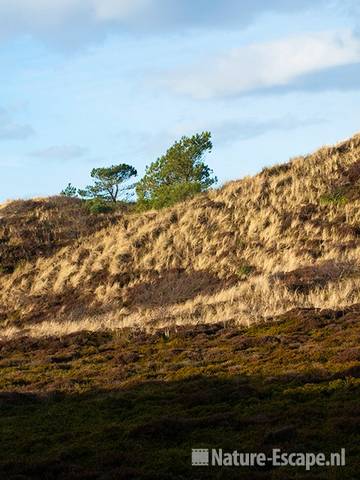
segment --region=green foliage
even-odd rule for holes
[[[212,171],[203,161],[204,153],[212,151],[211,132],[204,132],[190,137],[183,137],[167,150],[166,154],[159,158],[149,166],[146,169],[145,175],[137,185],[136,190],[138,201],[138,208],[142,210],[150,208],[161,208],[170,206],[177,202],[201,192],[205,191],[217,181],[216,177],[212,177]]]
[[[109,213],[113,211],[114,209],[114,204],[100,198],[95,198],[87,200],[85,204],[90,213],[95,214]]]
[[[77,191],[76,187],[75,187],[70,183],[68,183],[67,187],[63,190],[61,191],[60,195],[70,197],[76,197],[77,195]]]
[[[247,264],[243,264],[238,268],[237,275],[240,277],[246,277],[253,273],[255,269],[256,268],[252,266]]]
[[[135,168],[126,164],[120,164],[105,168],[94,168],[91,172],[91,176],[94,180],[94,184],[88,186],[84,189],[79,189],[78,193],[81,197],[91,199],[101,199],[104,201],[110,201],[114,203],[117,201],[119,195],[121,194],[126,197],[134,187],[134,185],[129,185],[122,187],[123,184],[132,177],[136,176],[137,172]]]
[[[346,204],[348,200],[344,193],[341,189],[338,189],[331,193],[323,195],[320,198],[320,203],[323,205],[336,205],[340,206]]]

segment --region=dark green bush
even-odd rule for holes
[[[107,201],[98,198],[94,198],[96,199],[87,200],[85,204],[90,213],[95,214],[103,214],[112,212],[115,208],[115,204],[111,204]]]

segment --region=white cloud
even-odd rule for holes
[[[255,90],[278,86],[283,86],[287,85],[300,76],[323,70],[332,67],[360,62],[360,40],[350,32],[327,32],[298,36],[267,43],[255,44],[244,47],[236,48],[222,56],[211,59],[205,64],[196,66],[186,71],[174,72],[170,75],[166,83],[177,93],[188,94],[196,98],[207,98],[236,95]]]
[[[20,124],[14,121],[6,110],[0,108],[0,140],[24,140],[35,134],[33,129],[30,125]]]
[[[0,0],[0,38],[7,38],[20,35],[28,35],[46,42],[63,46],[67,44],[73,48],[84,43],[95,41],[110,32],[133,29],[143,31],[163,32],[186,28],[210,26],[220,27],[232,25],[238,27],[245,26],[255,21],[258,16],[265,12],[291,13],[313,7],[313,0],[240,0],[159,0]],[[321,4],[326,0],[318,0],[317,7]]]
[[[261,119],[248,117],[244,118],[237,117],[212,120],[207,118],[196,120],[189,122],[180,122],[170,129],[167,136],[171,138],[178,138],[184,135],[191,135],[197,132],[208,130],[212,131],[213,139],[217,146],[240,141],[247,140],[257,137],[272,131],[289,131],[322,123],[324,123],[324,119],[316,117],[298,118],[288,114],[280,117]]]
[[[134,16],[146,8],[146,4],[154,0],[15,0],[0,0],[0,39],[7,39],[25,35],[58,47],[76,48],[85,44],[97,41],[113,30],[115,26],[122,27],[133,22]]]
[[[51,160],[70,160],[82,157],[87,153],[87,149],[80,146],[72,145],[61,145],[57,146],[53,146],[40,150],[31,153],[31,156]]]
[[[13,18],[17,18],[19,24],[24,23],[46,24],[53,23],[61,24],[69,18],[79,15],[80,13],[85,14],[88,20],[99,21],[106,20],[127,19],[153,3],[155,0],[16,0],[8,1],[0,1],[0,7],[1,17]]]

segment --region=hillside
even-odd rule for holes
[[[325,147],[308,156],[296,158],[285,164],[266,169],[257,175],[229,183],[223,187],[168,209],[140,214],[122,212],[109,217],[85,213],[78,200],[56,197],[35,201],[10,202],[0,209],[0,317],[3,337],[25,331],[34,335],[61,334],[84,329],[115,328],[123,326],[141,325],[149,329],[178,324],[229,321],[246,324],[280,314],[294,308],[339,308],[360,302],[359,250],[360,246],[360,134],[335,146]]]
[[[62,247],[71,244],[75,241],[90,235],[98,230],[116,222],[120,212],[112,213],[112,215],[91,215],[80,200],[63,196],[40,199],[10,201],[0,206],[0,273],[11,273],[16,269],[22,266],[26,261],[30,261],[42,256],[48,257]]]
[[[360,134],[333,147],[325,147],[311,155],[263,171],[256,176],[237,181],[166,210],[138,214],[122,209],[108,215],[91,215],[80,201],[61,197],[5,203],[0,209],[0,397],[0,477],[9,480],[183,480],[187,479],[302,480],[355,479],[359,477],[360,373],[359,324],[360,317]],[[346,467],[315,467],[308,471],[301,467],[191,467],[191,448],[219,448],[230,451],[270,453],[274,447],[286,452],[332,453],[346,448]]]

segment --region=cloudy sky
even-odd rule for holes
[[[81,187],[88,183],[92,167],[124,162],[134,165],[142,175],[146,165],[162,154],[177,138],[205,130],[212,131],[214,149],[207,159],[221,182],[254,173],[262,168],[345,138],[360,130],[360,9],[358,0],[39,0],[0,0],[0,57],[1,61],[0,120],[0,199],[39,196],[57,193],[69,182]]]

